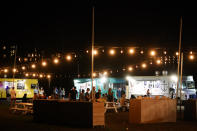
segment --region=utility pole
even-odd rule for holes
[[[92,8],[92,57],[91,70],[91,75],[92,87],[91,85],[92,89],[92,100],[94,100],[94,96],[93,87],[93,80],[94,82],[93,78],[94,66],[94,5]]]
[[[181,111],[181,105],[182,105],[181,96],[182,96],[182,93],[181,93],[182,92],[182,71],[183,71],[183,53],[181,53],[181,70],[180,71],[181,71],[181,76],[180,76],[181,78],[180,78],[180,117],[182,113],[182,111]],[[181,117],[180,118],[181,118]]]
[[[180,59],[181,51],[181,47],[182,33],[182,18],[181,16],[180,22],[180,26],[179,39],[179,46],[178,59],[178,64],[177,75],[178,81],[177,79],[177,84],[176,97],[177,101],[178,99],[177,100],[178,97],[178,93],[180,78],[179,79],[180,75],[180,71],[179,73],[180,69]]]
[[[15,73],[16,62],[16,58],[17,48],[17,44],[15,50],[14,62],[13,75],[13,88],[14,86]]]

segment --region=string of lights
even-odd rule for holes
[[[147,68],[149,64],[152,65],[154,64],[159,65],[164,65],[172,63],[172,64],[176,64],[177,62],[178,53],[177,51],[173,51],[175,53],[169,52],[169,54],[167,49],[156,48],[154,49],[147,49],[147,50],[134,47],[132,48],[127,47],[127,48],[114,47],[112,48],[107,49],[101,48],[95,48],[94,52],[95,58],[101,53],[103,53],[107,52],[110,56],[114,56],[118,53],[120,54],[124,54],[133,55],[137,57],[141,57],[139,56],[142,55],[149,54],[145,57],[149,58],[145,62],[141,62],[141,64],[129,65],[123,66],[121,70],[131,72],[137,68],[139,68],[143,69]],[[8,72],[19,73],[23,72],[26,78],[30,76],[35,77],[45,78],[50,78],[52,73],[46,74],[48,73],[28,73],[29,68],[30,69],[35,69],[40,65],[43,67],[47,67],[48,64],[51,63],[58,65],[62,60],[63,59],[67,61],[68,62],[74,61],[76,59],[80,59],[77,57],[81,56],[76,52],[71,52],[73,53],[68,53],[64,54],[56,53],[56,55],[51,55],[56,57],[51,58],[47,58],[38,60],[36,62],[32,62],[32,60],[35,56],[33,53],[30,58],[29,56],[29,60],[32,59],[29,62],[27,57],[23,57],[17,56],[18,63],[21,63],[15,67],[17,68],[7,67],[1,67],[0,73],[8,74]],[[194,61],[195,59],[195,52],[186,50],[185,53],[188,57],[189,60]],[[83,53],[90,54],[91,56],[91,50],[87,50]],[[96,71],[94,75],[95,77],[96,75]],[[113,72],[112,70],[109,72]],[[134,54],[139,54],[137,55]]]

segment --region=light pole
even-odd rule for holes
[[[14,86],[15,73],[16,61],[16,56],[17,48],[17,44],[15,50],[14,62],[13,75],[13,88]]]
[[[92,56],[91,69],[91,75],[92,87],[91,85],[92,89],[92,100],[94,100],[94,96],[93,87],[93,79],[94,65],[94,5],[92,8]]]
[[[179,85],[180,77],[179,79],[180,75],[180,61],[181,51],[181,47],[182,33],[182,18],[181,16],[180,22],[180,26],[179,39],[179,46],[178,59],[178,63],[177,76],[178,80],[177,81],[177,85],[176,98],[178,100],[177,97],[178,99],[178,93]],[[178,102],[179,101],[177,101],[177,102]]]

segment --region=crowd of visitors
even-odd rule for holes
[[[117,93],[116,95],[122,96],[122,92],[121,91],[121,95],[120,94],[119,92],[113,92],[113,91],[110,87],[106,93],[101,92],[101,89],[98,89],[97,92],[95,86],[91,91],[90,88],[79,90],[79,93],[76,89],[76,87],[74,87],[68,92],[65,91],[65,88],[59,88],[55,87],[51,95],[47,97],[43,87],[40,87],[40,89],[37,85],[34,89],[34,94],[33,99],[66,99],[72,101],[85,101],[108,102],[120,102],[120,99],[116,99],[114,96],[115,93]],[[7,101],[12,105],[13,104],[16,102],[16,92],[13,86],[12,88],[7,87],[6,90]],[[22,102],[27,102],[27,94],[25,93],[22,99]],[[65,95],[68,94],[67,96]]]

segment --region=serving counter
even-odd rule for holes
[[[129,123],[151,123],[168,122],[176,122],[176,100],[170,99],[133,99],[131,100],[130,101],[129,119]]]
[[[43,122],[59,124],[67,125],[76,126],[90,127],[99,125],[101,126],[105,126],[105,122],[104,111],[105,113],[104,107],[104,103],[100,103],[84,102],[71,102],[63,100],[34,100],[33,103],[33,110],[34,114],[33,114],[35,122]]]

